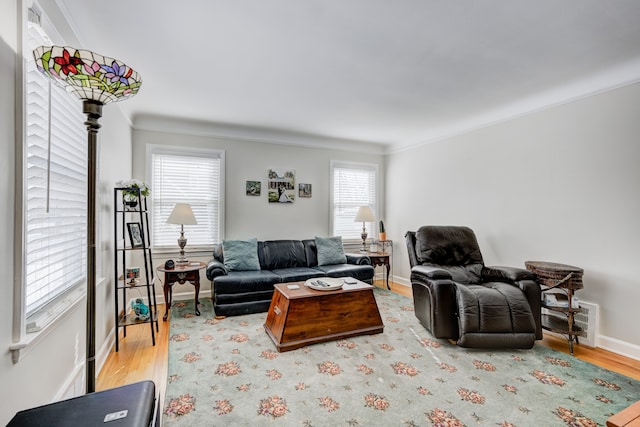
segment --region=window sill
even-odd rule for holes
[[[59,301],[52,305],[50,309],[38,315],[33,318],[29,319],[27,331],[23,334],[22,338],[19,342],[12,344],[9,348],[13,363],[16,364],[33,348],[53,331],[58,328],[74,309],[85,299],[86,293],[86,287],[79,286]],[[107,279],[99,278],[97,286],[101,285]]]

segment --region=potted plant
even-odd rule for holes
[[[383,220],[380,220],[379,223],[379,240],[382,241],[386,241],[386,233],[384,225]]]
[[[116,182],[116,188],[123,188],[122,192],[123,198],[125,205],[129,207],[133,207],[137,206],[138,200],[138,193],[144,197],[148,196],[150,192],[150,188],[147,184],[142,181],[135,179],[128,180],[123,180]]]

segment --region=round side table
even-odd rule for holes
[[[183,284],[188,281],[195,287],[195,314],[199,316],[201,314],[198,307],[199,303],[200,277],[200,270],[206,267],[206,263],[197,261],[199,262],[189,262],[185,264],[176,264],[175,268],[169,269],[162,266],[158,267],[157,270],[164,273],[163,289],[165,301],[165,313],[163,317],[164,322],[168,319],[168,314],[172,304],[172,287],[174,283]]]

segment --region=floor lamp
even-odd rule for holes
[[[98,122],[102,115],[102,106],[108,103],[125,99],[136,94],[142,83],[139,74],[118,60],[97,54],[90,51],[58,46],[41,46],[32,51],[38,69],[69,92],[73,93],[83,101],[83,112],[87,117],[85,124],[88,132],[87,209],[87,281],[86,360],[86,393],[95,392],[95,335],[96,321],[95,317],[96,263],[95,214],[97,146],[97,133],[101,126]]]

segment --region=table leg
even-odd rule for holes
[[[172,289],[171,285],[169,281],[169,278],[167,273],[165,273],[165,277],[163,285],[163,290],[165,302],[165,312],[163,316],[163,321],[166,321],[168,317],[168,313],[172,303]]]
[[[389,282],[390,268],[390,264],[389,262],[385,262],[386,274],[386,285],[388,290],[390,290]]]
[[[194,285],[195,291],[195,314],[200,317],[199,304],[199,300],[200,280],[200,272],[196,270],[195,275]]]

